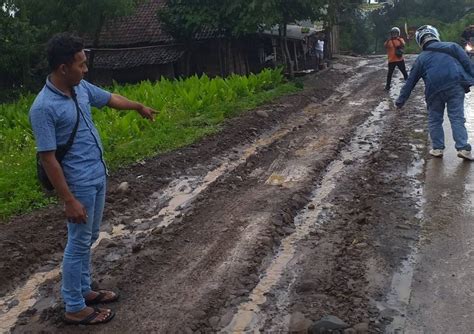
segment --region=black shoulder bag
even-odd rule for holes
[[[72,92],[72,98],[75,104],[76,109],[77,113],[77,117],[75,125],[71,134],[66,144],[62,145],[58,145],[55,154],[57,160],[60,165],[65,156],[71,147],[73,143],[78,128],[80,115],[80,111],[76,96],[74,90]],[[44,189],[48,191],[53,191],[54,187],[50,181],[42,164],[40,157],[38,152],[36,155],[36,162],[37,176],[41,185]]]
[[[404,47],[401,41],[399,39],[397,40],[401,43],[400,44],[399,46],[395,46],[395,44],[392,39],[392,43],[395,49],[395,54],[398,58],[402,58],[404,54]]]
[[[446,54],[457,60],[461,65],[463,67],[461,62],[459,58],[455,55],[449,51],[445,49],[437,48],[432,48],[428,47],[423,50],[428,51],[430,51],[442,53]],[[470,92],[470,85],[466,85],[462,87],[464,88],[466,94]]]

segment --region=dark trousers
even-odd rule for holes
[[[391,85],[391,82],[393,74],[394,71],[397,66],[403,75],[405,80],[407,80],[408,76],[404,60],[401,61],[397,62],[390,62],[388,65],[389,70],[388,73],[387,78],[387,82],[386,86],[388,89]]]

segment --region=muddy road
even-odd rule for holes
[[[469,320],[451,310],[448,300],[464,312],[471,309],[472,289],[472,233],[470,209],[473,186],[468,186],[470,166],[448,155],[440,162],[427,158],[426,114],[420,86],[403,112],[396,111],[392,104],[403,82],[396,75],[391,93],[383,91],[386,69],[385,58],[339,58],[328,71],[305,79],[305,90],[226,122],[222,132],[184,149],[154,158],[121,171],[110,179],[106,213],[100,240],[94,247],[94,278],[98,287],[119,289],[121,300],[110,306],[118,313],[112,323],[94,328],[63,325],[59,290],[60,266],[65,230],[60,206],[12,219],[0,234],[0,332],[27,333],[228,333],[261,332],[324,333],[333,328],[333,333],[438,333],[464,333]],[[431,318],[448,312],[462,331],[443,331]],[[117,184],[129,181],[130,191],[117,192]],[[452,244],[459,237],[465,242]],[[446,200],[446,206],[434,204]]]

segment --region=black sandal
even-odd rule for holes
[[[98,321],[94,321],[98,316],[102,314],[101,310],[97,308],[94,308],[94,312],[93,312],[82,320],[76,320],[68,319],[65,315],[63,320],[66,324],[71,325],[92,325],[103,324],[107,323],[113,319],[115,315],[115,313],[114,312],[110,310],[110,312],[108,316],[102,320]]]
[[[85,304],[88,306],[99,304],[105,304],[114,302],[118,300],[119,298],[119,294],[113,291],[109,291],[113,293],[114,293],[115,296],[109,299],[106,299],[107,295],[107,291],[105,290],[101,290],[97,291],[98,295],[91,300],[85,300]]]

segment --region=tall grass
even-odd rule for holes
[[[112,86],[111,91],[141,102],[159,111],[154,123],[142,119],[136,112],[120,112],[106,108],[99,110],[93,109],[93,117],[104,144],[106,161],[112,170],[129,163],[189,144],[206,135],[218,131],[220,123],[227,118],[271,100],[277,96],[296,91],[296,87],[290,83],[285,83],[281,70],[265,70],[259,74],[242,77],[235,75],[225,79],[193,76],[189,78],[171,81],[164,79],[156,83],[144,82],[136,85]],[[43,194],[36,179],[35,170],[35,144],[28,118],[28,112],[35,96],[27,96],[19,99],[16,103],[0,105],[0,220],[4,220],[12,215],[26,212],[50,204],[54,199]]]

